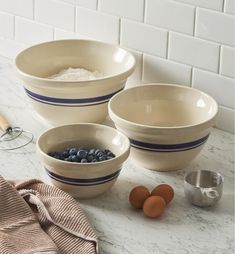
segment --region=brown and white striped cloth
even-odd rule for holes
[[[91,254],[98,253],[98,244],[96,236],[94,232],[76,201],[68,194],[55,187],[45,184],[38,180],[33,180],[10,182],[10,183],[0,176],[0,254]]]

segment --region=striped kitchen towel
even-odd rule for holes
[[[98,244],[96,236],[94,232],[76,201],[68,194],[55,187],[45,184],[38,180],[16,181],[10,183],[0,176],[0,254],[89,254],[98,253]]]

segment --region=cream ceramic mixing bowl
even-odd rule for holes
[[[164,84],[149,84],[128,89],[119,93],[112,98],[109,103],[109,113],[112,120],[114,121],[116,128],[129,137],[131,144],[131,158],[141,166],[150,169],[160,171],[168,171],[182,169],[188,165],[202,149],[209,136],[211,126],[215,124],[218,108],[216,101],[208,95],[198,90],[188,87],[178,85]]]
[[[113,128],[107,126],[96,124],[74,124],[72,125],[66,125],[49,129],[40,136],[37,141],[37,151],[47,173],[55,186],[71,194],[72,196],[84,199],[92,198],[100,195],[110,189],[118,178],[124,161],[128,158],[130,150],[130,143],[127,137]],[[117,157],[105,161],[90,163],[83,163],[69,162],[53,158],[47,154],[50,152],[61,151],[69,147],[78,147],[91,148],[108,149],[114,153]]]
[[[132,54],[117,46],[97,41],[83,40],[60,40],[58,41],[51,41],[33,46],[19,53],[15,60],[16,69],[19,77],[22,81],[25,91],[28,96],[34,110],[47,122],[54,126],[64,124],[86,122],[101,122],[106,118],[108,101],[114,94],[120,91],[124,88],[126,81],[133,71],[135,66],[135,60]],[[61,81],[50,79],[48,77],[70,67],[86,69],[90,71],[98,71],[102,73],[103,77],[85,81]]]

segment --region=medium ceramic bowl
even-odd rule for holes
[[[113,97],[109,103],[109,112],[111,119],[114,121],[116,128],[129,137],[131,144],[131,158],[143,167],[154,170],[163,171],[177,170],[186,167],[201,150],[209,136],[211,126],[215,124],[218,108],[216,101],[208,95],[198,90],[188,87],[178,85],[164,84],[149,84],[124,90]]]
[[[53,185],[69,193],[73,196],[83,199],[93,198],[100,195],[110,189],[117,179],[122,167],[123,162],[128,158],[130,150],[130,143],[127,137],[113,128],[107,126],[95,124],[74,124],[72,125],[66,125],[49,129],[40,136],[37,141],[37,151],[47,173],[51,179]],[[115,158],[105,161],[90,163],[82,163],[70,162],[59,160],[47,155],[48,152],[57,151],[61,151],[69,147],[76,147],[110,149],[116,156]]]
[[[15,60],[16,69],[19,77],[22,81],[25,91],[28,96],[33,108],[38,114],[42,118],[51,125],[54,126],[65,124],[85,122],[101,122],[106,118],[107,112],[107,103],[112,96],[123,89],[127,79],[133,71],[135,66],[135,60],[132,54],[121,48],[113,45],[96,41],[84,40],[60,40],[58,41],[52,41],[36,45],[24,50],[18,54]],[[92,80],[84,81],[61,81],[50,79],[48,77],[70,67],[77,68],[84,68],[93,71],[97,70],[103,74],[103,77]]]

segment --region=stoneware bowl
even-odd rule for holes
[[[160,171],[168,171],[181,169],[187,166],[198,153],[200,152],[209,136],[211,126],[215,124],[218,108],[216,101],[208,95],[198,90],[184,86],[167,84],[149,84],[128,89],[121,92],[114,96],[109,103],[109,112],[111,119],[114,121],[116,128],[129,137],[131,144],[131,158],[141,166],[150,169]]]
[[[49,129],[40,136],[37,141],[37,151],[48,175],[55,186],[69,193],[73,196],[83,199],[93,198],[100,195],[110,189],[117,179],[122,167],[123,162],[128,158],[130,150],[130,143],[127,137],[113,128],[107,126],[95,124],[75,124],[71,125],[66,125]],[[47,155],[48,152],[55,151],[61,151],[69,147],[76,147],[108,149],[112,151],[116,156],[115,158],[101,162],[89,163],[78,163],[65,161],[56,159]]]
[[[43,119],[51,125],[54,126],[65,124],[85,122],[102,122],[105,118],[107,114],[107,104],[110,98],[116,93],[124,88],[127,79],[133,71],[135,66],[135,60],[132,54],[121,48],[113,45],[96,41],[82,40],[61,40],[57,41],[52,41],[36,45],[24,50],[18,54],[15,60],[16,69],[19,77],[22,81],[25,91],[28,96],[33,108],[38,114]],[[102,78],[86,81],[61,81],[50,79],[48,77],[70,67],[77,68],[84,68],[93,71],[97,70],[104,75]]]

